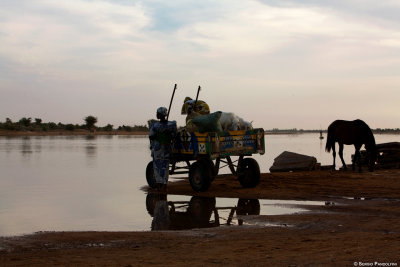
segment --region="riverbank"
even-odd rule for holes
[[[400,223],[400,169],[360,173],[348,171],[321,171],[290,173],[263,173],[259,186],[251,189],[242,189],[235,177],[228,175],[218,176],[206,193],[194,193],[186,179],[173,181],[169,185],[169,194],[270,199],[318,200],[325,204],[311,207],[309,212],[278,216],[264,215],[249,218],[254,222],[240,226],[230,226],[182,231],[136,232],[46,232],[25,236],[0,238],[0,266],[19,266],[64,265],[85,266],[89,265],[136,266],[161,265],[166,266],[203,266],[207,265],[254,266],[302,266],[306,265],[353,266],[371,263],[394,264],[400,265]]]
[[[82,135],[86,136],[91,135],[95,136],[100,135],[148,135],[148,131],[122,131],[118,130],[112,131],[92,131],[81,129],[71,131],[65,130],[60,130],[38,131],[16,131],[0,130],[0,136],[16,137],[23,136],[78,136]]]

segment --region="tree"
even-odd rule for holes
[[[16,130],[16,126],[15,126],[10,118],[6,118],[6,122],[4,124],[0,123],[0,124],[3,129],[10,130]]]
[[[54,130],[57,128],[57,124],[53,122],[49,122],[48,125],[49,129]]]
[[[67,124],[66,126],[65,124],[65,129],[69,131],[71,131],[75,130],[75,126],[72,124]]]
[[[42,119],[38,118],[35,118],[35,123],[36,125],[40,125],[42,123]]]
[[[97,124],[97,118],[93,116],[88,116],[83,120],[85,120],[86,126],[89,130],[93,130],[95,127],[96,122]]]
[[[112,131],[113,129],[113,125],[109,124],[107,124],[104,128],[105,131]]]
[[[28,118],[24,117],[20,119],[19,122],[20,124],[26,127],[29,127],[31,123],[31,118]]]

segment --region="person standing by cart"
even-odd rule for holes
[[[175,138],[177,131],[176,121],[168,121],[167,118],[168,113],[166,107],[161,107],[157,109],[156,117],[161,121],[152,124],[150,128],[149,137],[150,141],[151,155],[153,159],[153,163],[154,177],[156,181],[158,191],[162,192],[166,192],[168,179],[169,175],[169,164],[172,153],[173,144],[172,143]]]

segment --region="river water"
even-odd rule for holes
[[[0,137],[0,236],[27,234],[39,231],[140,231],[150,230],[153,219],[152,197],[141,189],[146,186],[145,171],[147,163],[151,160],[147,136],[60,136],[48,137]],[[254,155],[260,166],[261,172],[268,172],[273,163],[274,158],[284,151],[289,151],[314,156],[323,165],[332,164],[332,156],[324,151],[325,140],[320,140],[318,134],[301,134],[299,135],[266,135],[266,153],[262,155]],[[300,205],[321,205],[317,202],[280,202],[268,200],[244,200],[219,198],[211,201],[213,208],[224,207],[214,212],[210,220],[214,225],[235,224],[235,220],[228,219],[232,209],[244,203],[253,212],[264,215],[280,214],[301,211]],[[194,199],[190,196],[176,196],[168,195],[169,206],[177,211],[170,218],[191,217],[190,205],[201,202],[211,203],[206,199]],[[398,135],[375,135],[377,143],[400,141]],[[344,159],[350,164],[350,156],[355,151],[353,147],[345,146]],[[227,173],[230,171],[226,168],[219,173]]]

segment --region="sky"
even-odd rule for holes
[[[199,99],[207,101],[212,111],[232,112],[253,123],[254,127],[289,129],[325,129],[336,119],[362,119],[372,128],[399,128],[400,70],[400,0],[301,0],[227,0],[211,1],[176,0],[172,1],[158,0],[136,1],[121,0],[0,0],[0,122],[10,118],[15,122],[23,117],[41,118],[43,122],[84,123],[85,116],[92,115],[98,118],[98,125],[143,125],[155,117],[156,108],[169,105],[175,83],[177,87],[169,118],[183,125],[185,117],[179,113],[185,96],[196,97],[197,89],[201,85]]]

